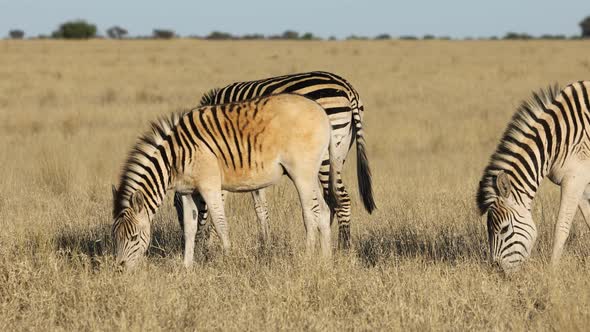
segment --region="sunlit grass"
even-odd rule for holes
[[[485,229],[475,207],[474,196],[478,179],[505,126],[522,98],[549,84],[590,78],[587,62],[590,43],[565,41],[490,42],[398,41],[297,42],[117,41],[0,41],[0,323],[1,330],[214,330],[306,330],[585,330],[590,322],[590,290],[588,286],[590,243],[588,227],[577,217],[560,267],[553,271],[548,262],[559,198],[557,187],[544,183],[532,208],[540,233],[532,260],[517,275],[503,276],[489,266]],[[289,180],[269,190],[272,240],[269,248],[261,248],[250,195],[230,195],[226,204],[233,250],[224,257],[214,237],[195,255],[196,265],[187,272],[182,265],[182,238],[170,197],[155,218],[151,245],[145,263],[133,273],[114,273],[110,232],[112,206],[110,185],[116,181],[129,148],[153,119],[165,113],[193,107],[205,91],[228,83],[308,70],[328,70],[345,76],[359,91],[366,107],[365,128],[378,208],[372,216],[363,211],[356,189],[354,149],[350,155],[344,178],[353,197],[352,251],[336,254],[331,264],[304,257],[304,229],[296,195]]]

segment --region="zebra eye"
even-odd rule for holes
[[[509,225],[504,226],[500,231],[500,235],[501,233],[502,235],[508,232],[509,228]]]
[[[133,241],[137,241],[138,239],[139,234],[137,233],[133,235],[132,236],[130,240]]]

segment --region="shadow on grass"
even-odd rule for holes
[[[444,228],[432,234],[422,234],[410,225],[402,225],[401,227],[373,230],[359,238],[356,245],[356,253],[361,262],[368,267],[374,267],[382,262],[392,260],[414,259],[418,258],[428,262],[441,262],[453,264],[459,261],[472,260],[484,262],[487,258],[487,240],[474,228],[468,228],[459,233],[448,228]]]
[[[485,263],[487,259],[487,240],[479,227],[469,226],[457,229],[442,227],[437,230],[421,230],[410,224],[401,225],[389,225],[371,230],[355,239],[355,254],[366,267],[373,267],[384,262],[411,259],[418,259],[428,262],[441,262],[452,264],[467,260]],[[92,228],[72,227],[65,228],[54,239],[57,252],[73,263],[90,264],[92,268],[97,268],[112,256],[114,251],[110,230],[110,224],[102,224]],[[251,257],[260,264],[265,265],[283,264],[292,260],[295,255],[293,240],[285,233],[271,231],[271,238],[268,244],[264,245],[262,239],[255,237],[248,240],[244,247],[246,257]],[[184,246],[182,233],[179,226],[174,222],[155,222],[152,228],[152,239],[147,256],[153,258],[166,258],[182,256]],[[205,264],[216,260],[223,254],[216,235],[212,232],[207,241],[197,240],[195,247],[195,264]]]
[[[93,268],[97,268],[104,262],[106,257],[114,255],[114,249],[111,234],[111,225],[104,224],[89,228],[75,228],[69,227],[62,230],[54,239],[56,250],[61,256],[72,262],[84,262],[88,261]],[[159,223],[152,227],[152,239],[146,256],[161,258],[177,255],[182,252],[182,235],[177,225]]]
[[[289,262],[293,260],[295,256],[295,250],[293,246],[292,241],[285,233],[279,233],[279,234],[271,232],[268,243],[264,243],[262,236],[257,236],[257,242],[253,244],[254,246],[254,256],[257,262],[263,265],[269,266],[278,261],[284,262],[287,261]]]
[[[68,227],[64,229],[56,235],[53,241],[56,247],[56,250],[60,256],[73,263],[80,263],[84,265],[88,264],[94,269],[98,268],[102,263],[104,256],[112,251],[112,245],[110,237],[110,227],[106,225],[99,225],[90,229],[76,228]]]
[[[111,233],[111,224],[102,224],[90,228],[76,227],[67,227],[63,229],[54,237],[53,242],[59,255],[73,264],[89,265],[94,269],[98,268],[114,255],[114,248]],[[146,257],[156,259],[182,256],[184,248],[184,239],[180,227],[174,222],[157,222],[152,225],[151,241]],[[262,239],[252,238],[246,246],[247,255],[253,258],[261,264],[270,265],[273,261],[289,259],[295,255],[290,239],[284,234],[272,234],[268,245],[264,245]],[[194,261],[198,264],[206,264],[217,260],[223,254],[218,237],[212,231],[206,238],[196,239]]]

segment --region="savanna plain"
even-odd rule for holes
[[[560,192],[554,184],[544,183],[533,205],[533,215],[541,234],[531,259],[519,272],[506,277],[489,266],[485,224],[477,212],[474,198],[479,178],[504,129],[521,100],[547,85],[590,78],[590,42],[576,41],[250,41],[218,42],[191,40],[153,41],[0,41],[0,331],[23,330],[557,330],[587,330],[590,320],[590,232],[578,214],[560,266],[552,270],[549,259]],[[152,243],[144,264],[131,273],[115,273],[110,230],[112,219],[111,184],[116,184],[129,149],[151,120],[175,111],[192,109],[206,90],[229,83],[309,70],[327,70],[344,76],[359,92],[365,104],[364,124],[378,210],[369,216],[363,209],[357,194],[354,148],[349,155],[344,178],[353,197],[352,250],[336,253],[331,264],[304,257],[304,228],[295,189],[287,179],[268,191],[272,237],[270,246],[261,248],[255,214],[249,194],[229,194],[226,206],[233,249],[224,257],[215,236],[198,251],[193,268],[186,270],[182,264],[182,238],[170,195],[152,225]],[[333,224],[333,241],[336,246],[337,230]]]

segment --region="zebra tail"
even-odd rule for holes
[[[359,190],[364,206],[368,213],[372,213],[376,208],[376,204],[374,200],[372,186],[372,177],[367,155],[366,154],[366,143],[363,135],[362,124],[360,118],[360,114],[356,113],[353,117],[354,125],[354,135],[356,139],[357,165],[357,175]]]
[[[329,178],[328,191],[325,199],[331,211],[334,212],[336,208],[340,207],[341,205],[338,195],[336,191],[336,184],[337,178],[335,172],[336,167],[334,166],[335,160],[335,148],[334,143],[332,137],[330,138],[329,153],[329,158],[330,162],[329,171]]]

